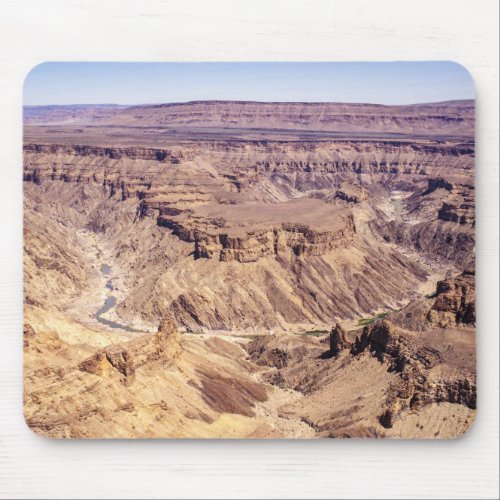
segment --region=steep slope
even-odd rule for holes
[[[277,410],[280,416],[290,418],[301,418],[313,428],[317,436],[340,437],[410,437],[443,438],[456,437],[467,431],[475,417],[476,401],[476,380],[474,323],[469,316],[452,324],[448,321],[444,329],[431,312],[438,310],[445,316],[456,314],[456,304],[472,299],[473,285],[461,276],[444,284],[439,283],[425,323],[407,313],[421,309],[421,303],[414,301],[399,312],[359,330],[345,331],[338,323],[331,331],[329,337],[271,336],[259,338],[249,343],[246,347],[251,359],[268,368],[263,378],[273,385],[297,391],[304,396],[294,403],[285,403]],[[463,300],[449,300],[451,289],[464,291]]]
[[[92,438],[147,437],[261,437],[282,435],[262,418],[256,417],[254,408],[256,403],[269,399],[266,387],[253,381],[253,366],[244,360],[243,351],[232,343],[218,339],[201,340],[181,339],[171,319],[164,319],[156,334],[110,344],[96,351],[91,344],[67,344],[53,331],[35,331],[29,324],[25,325],[25,417],[28,424],[36,433],[52,437]],[[47,404],[47,398],[52,398],[51,404]]]

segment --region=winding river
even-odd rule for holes
[[[117,300],[115,296],[110,293],[114,290],[113,284],[110,278],[111,271],[111,267],[107,264],[101,264],[101,271],[102,275],[106,278],[106,287],[109,291],[104,303],[101,308],[98,309],[95,315],[96,319],[102,324],[106,326],[111,328],[123,330],[129,332],[138,332],[141,330],[134,329],[130,327],[102,317],[101,316],[116,306]]]

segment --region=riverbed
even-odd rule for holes
[[[141,331],[111,320],[104,318],[103,315],[115,307],[117,302],[116,296],[112,293],[114,289],[113,283],[110,277],[111,275],[111,266],[105,263],[101,265],[100,271],[106,279],[105,287],[109,290],[108,291],[104,304],[96,311],[95,316],[96,320],[107,327],[123,330],[129,332],[138,332]]]

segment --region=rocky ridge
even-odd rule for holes
[[[135,377],[136,369],[148,363],[156,361],[163,363],[174,363],[181,353],[181,338],[176,325],[172,317],[166,317],[161,320],[157,334],[144,336],[123,344],[109,346],[80,363],[79,368],[83,371],[101,376],[108,374],[110,370],[115,369],[122,375],[125,384],[131,384]]]
[[[32,125],[63,125],[103,127],[107,126],[120,127],[190,128],[281,129],[312,131],[382,132],[386,134],[419,133],[429,135],[444,133],[460,135],[470,135],[473,130],[474,116],[474,101],[461,101],[405,106],[388,106],[368,104],[324,103],[276,103],[233,101],[194,101],[194,102],[122,107],[94,107],[67,108],[55,107],[38,114],[34,108],[25,109],[25,123]]]

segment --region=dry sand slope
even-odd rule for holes
[[[53,108],[26,109],[24,160],[25,212],[25,413],[28,424],[39,434],[58,437],[455,437],[466,431],[475,415],[474,151],[472,102],[399,107],[337,104],[200,102],[174,106]]]

